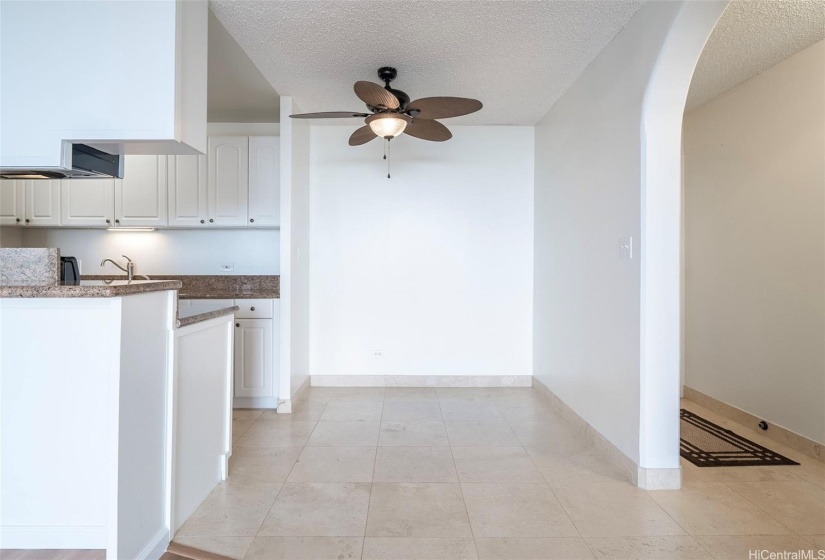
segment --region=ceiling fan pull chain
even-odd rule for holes
[[[387,158],[387,148],[388,142],[385,142],[384,147],[384,154],[383,159],[386,160]]]
[[[388,138],[387,140],[386,147],[387,155],[388,173],[387,178],[390,179],[391,177],[390,171],[391,169],[391,147],[390,143],[392,138]]]

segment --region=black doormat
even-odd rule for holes
[[[800,464],[789,459],[702,418],[684,409],[680,409],[680,455],[692,463],[700,467],[749,466],[791,465]]]

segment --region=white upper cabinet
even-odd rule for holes
[[[117,180],[115,186],[115,225],[125,227],[161,227],[167,225],[167,157],[151,155],[126,156],[124,164],[124,176],[122,180]]]
[[[37,226],[44,227],[61,225],[60,217],[61,209],[60,201],[61,189],[59,180],[27,180],[25,186],[25,225],[30,226]]]
[[[280,143],[278,137],[249,137],[249,227],[276,227],[280,225]]]
[[[66,226],[93,227],[113,227],[114,222],[115,179],[68,179],[61,181],[61,225]]]
[[[209,223],[218,226],[247,226],[248,215],[249,171],[248,137],[209,137],[208,142],[208,205]]]
[[[139,2],[3,2],[0,50],[3,54],[3,101],[0,105],[0,135],[3,139],[0,167],[56,168],[65,165],[63,140],[92,141],[97,145],[111,144],[124,154],[189,154],[206,153],[206,124],[208,4],[206,0],[158,0]],[[32,88],[33,75],[48,76],[50,83],[61,86]]]
[[[208,218],[207,185],[207,156],[169,156],[168,161],[168,226],[173,227],[206,227]]]
[[[0,226],[11,225],[22,225],[25,217],[24,210],[24,180],[2,180],[0,183]]]

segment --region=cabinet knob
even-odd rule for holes
[[[31,220],[27,218],[26,220],[25,218],[25,223],[29,223],[30,221]],[[19,222],[19,219],[18,220]]]
[[[205,220],[201,219],[200,222],[202,224],[206,223],[205,222]]]
[[[22,221],[21,220],[20,218],[16,218],[16,222],[18,223]]]
[[[251,307],[250,308],[251,311],[255,311],[255,307],[253,306]]]
[[[254,223],[254,219],[250,219],[250,222],[253,223]]]
[[[116,224],[119,224],[120,222],[119,218],[118,220],[117,218],[115,221]]]
[[[209,219],[209,222],[212,223],[214,222],[214,219]]]
[[[106,223],[108,224],[112,222],[108,219],[106,219],[105,222]]]
[[[240,327],[240,324],[238,323],[235,324],[236,327]]]

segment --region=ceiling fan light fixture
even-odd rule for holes
[[[372,115],[365,120],[375,134],[379,137],[384,138],[394,138],[404,132],[411,119],[406,115],[395,113],[381,113]]]

